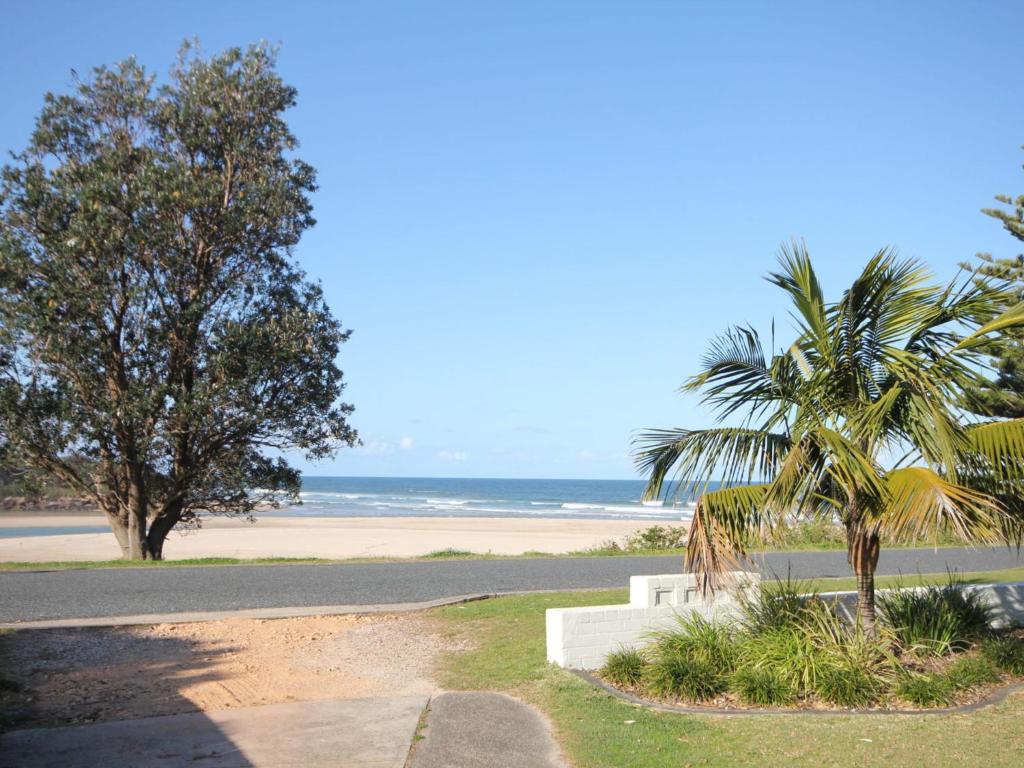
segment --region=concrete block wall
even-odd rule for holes
[[[591,670],[601,668],[608,654],[622,648],[636,648],[648,644],[650,632],[674,626],[680,615],[696,612],[709,619],[728,620],[736,615],[737,603],[733,594],[721,590],[712,601],[704,601],[693,577],[687,573],[651,576],[635,576],[630,578],[630,604],[620,605],[551,609],[546,610],[547,661],[569,668]],[[993,609],[995,627],[1024,623],[1024,582],[969,586],[969,590],[981,592]],[[835,592],[822,594],[823,599],[838,601],[846,616],[852,619],[856,603],[856,592]],[[737,588],[758,584],[760,577],[756,573],[731,573]]]
[[[993,610],[993,627],[996,628],[1024,624],[1024,582],[992,584],[966,585],[965,590],[981,593],[985,601]],[[840,615],[851,621],[855,620],[857,594],[853,591],[824,593],[820,596],[827,601],[835,601],[839,603]],[[877,595],[883,595],[890,590],[877,590]]]
[[[630,578],[630,602],[626,605],[598,606],[546,610],[547,661],[569,668],[593,670],[601,667],[608,653],[623,648],[634,648],[647,644],[649,633],[674,625],[680,614],[696,612],[707,618],[726,619],[735,615],[736,601],[728,591],[719,591],[711,601],[704,601],[693,574],[669,574],[652,576],[635,576]],[[760,576],[755,573],[733,573],[732,580],[739,588],[758,583]]]

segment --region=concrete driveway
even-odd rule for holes
[[[209,768],[403,768],[420,718],[428,703],[427,695],[289,703],[108,722],[91,725],[14,731],[0,736],[0,767],[5,768],[96,768],[118,766],[138,768],[177,768],[182,765]]]

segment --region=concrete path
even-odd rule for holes
[[[403,768],[420,717],[428,701],[426,696],[289,703],[68,727],[14,731],[0,736],[0,768],[112,768],[125,765],[134,768],[293,768]]]
[[[415,745],[409,763],[409,768],[542,768],[564,768],[565,764],[552,737],[548,724],[537,711],[519,700],[497,693],[444,693],[431,701],[422,740]]]
[[[682,558],[676,556],[653,557],[593,557],[356,564],[154,568],[0,573],[0,622],[203,612],[413,603],[463,595],[525,591],[594,588],[626,588],[630,576],[679,572]],[[879,574],[1002,569],[1024,565],[1024,559],[1015,549],[999,548],[882,551]],[[755,565],[765,572],[802,578],[851,575],[844,551],[822,552],[774,553],[755,558]]]

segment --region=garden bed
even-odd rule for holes
[[[956,581],[919,590],[896,590],[880,598],[881,618],[876,635],[842,621],[834,605],[792,583],[763,586],[742,598],[741,617],[734,623],[711,622],[697,615],[681,616],[676,627],[654,633],[646,649],[623,649],[609,655],[595,679],[632,701],[663,708],[713,712],[883,712],[902,713],[969,708],[1000,697],[1008,687],[1024,684],[1024,629],[991,630],[992,611],[982,598]]]
[[[631,705],[641,706],[654,711],[686,714],[774,716],[783,715],[795,715],[799,716],[816,715],[832,716],[839,715],[923,715],[928,716],[952,714],[967,714],[1002,703],[1011,694],[1024,691],[1024,681],[990,686],[985,692],[980,691],[977,700],[952,706],[920,709],[875,707],[866,709],[841,709],[834,707],[793,706],[789,707],[755,707],[747,705],[718,706],[708,702],[685,704],[660,701],[630,692],[622,687],[611,684],[596,674],[582,670],[569,670],[573,675]]]

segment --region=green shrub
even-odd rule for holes
[[[613,684],[631,686],[639,684],[643,676],[646,662],[642,654],[636,650],[623,648],[608,655],[603,666],[600,671],[601,676]]]
[[[802,549],[821,548],[830,549],[846,547],[846,531],[842,526],[830,520],[794,520],[782,521],[771,530],[769,537],[769,542],[772,547],[778,549]]]
[[[802,622],[809,611],[818,610],[821,602],[817,594],[804,583],[787,578],[785,582],[762,581],[755,587],[739,591],[737,595],[740,609],[740,625],[747,634],[756,635],[766,631],[786,628]]]
[[[1024,638],[1009,636],[986,639],[982,644],[981,649],[982,655],[1000,670],[1015,675],[1024,675]]]
[[[685,547],[688,530],[686,527],[678,527],[655,525],[626,537],[625,544],[625,551],[637,551],[656,550],[679,549]]]
[[[740,667],[745,669],[769,671],[800,696],[812,690],[821,659],[821,655],[813,636],[800,627],[783,627],[763,631],[755,635],[747,635],[740,648]]]
[[[730,689],[737,694],[744,703],[756,706],[789,706],[796,700],[796,691],[782,676],[769,669],[739,669],[733,675],[730,682]]]
[[[648,690],[657,696],[695,701],[701,701],[715,697],[726,690],[728,683],[728,674],[710,660],[676,655],[665,655],[656,657],[646,669],[644,675],[644,682]]]
[[[992,662],[983,656],[973,656],[959,659],[950,666],[946,674],[953,688],[957,690],[965,690],[976,686],[1000,681],[1000,677]]]
[[[678,616],[676,628],[656,632],[651,635],[654,641],[652,651],[656,657],[678,656],[706,661],[726,673],[730,672],[736,667],[737,651],[734,635],[729,626],[723,623],[710,621],[697,613]]]
[[[915,590],[896,589],[878,594],[878,602],[886,621],[903,649],[922,655],[942,655],[966,649],[970,644],[988,631],[993,611],[979,592],[966,590],[963,583],[954,579],[945,585],[934,585]]]
[[[758,608],[755,614],[747,613],[747,624],[757,627],[757,631],[746,634],[740,647],[740,667],[772,672],[800,695],[816,694],[824,700],[842,706],[865,706],[873,702],[895,675],[895,662],[889,650],[890,639],[884,634],[873,637],[843,622],[828,605],[817,599],[801,604],[789,593],[784,598],[792,608],[786,612]]]
[[[814,693],[824,701],[837,706],[851,708],[866,707],[876,702],[882,687],[882,682],[878,675],[872,670],[850,664],[827,663],[822,665],[815,678]]]
[[[947,706],[951,703],[954,689],[950,680],[946,675],[934,674],[907,673],[899,681],[896,688],[897,695],[902,699],[917,706],[926,707]]]
[[[649,651],[651,661],[644,672],[644,683],[649,690],[659,696],[680,698],[697,701],[714,697],[726,689],[729,676],[736,664],[736,646],[731,630],[725,625],[709,621],[698,614],[693,613],[687,616],[680,616],[676,628],[661,631],[651,635],[654,641]]]

